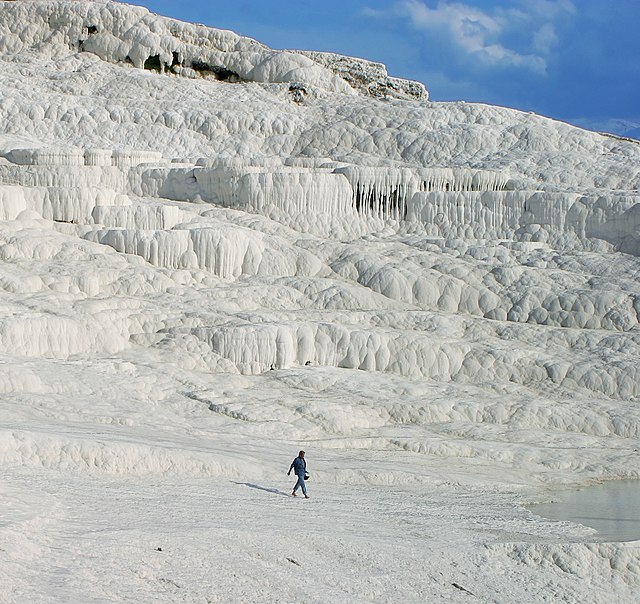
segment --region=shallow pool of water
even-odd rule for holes
[[[583,489],[558,492],[552,503],[539,504],[529,507],[533,513],[549,519],[575,522],[596,529],[598,533],[595,537],[595,541],[629,541],[640,540],[640,480],[611,481],[600,485],[587,487]]]

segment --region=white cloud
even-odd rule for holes
[[[561,15],[575,13],[575,8],[571,0],[521,0],[510,6],[496,5],[488,12],[463,3],[441,0],[432,9],[425,0],[403,0],[396,8],[397,13],[409,19],[413,27],[430,33],[446,31],[449,35],[451,42],[465,53],[488,65],[502,66],[509,65],[522,67],[540,73],[545,72],[549,55],[559,41],[553,22]],[[518,49],[504,40],[520,32]]]
[[[553,25],[547,23],[535,32],[533,36],[533,48],[540,53],[547,56],[558,43],[558,37],[554,28]]]
[[[524,11],[528,14],[533,15],[537,15],[552,20],[557,18],[565,13],[574,14],[578,11],[571,0],[520,0],[520,4],[524,7]]]

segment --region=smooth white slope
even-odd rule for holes
[[[634,586],[624,582],[622,569],[634,565],[634,547],[568,542],[568,526],[539,520],[533,529],[530,514],[512,507],[513,495],[476,493],[455,486],[431,487],[427,494],[393,488],[317,488],[311,501],[290,501],[280,488],[241,479],[223,482],[196,479],[142,478],[134,482],[115,477],[68,476],[34,502],[26,489],[34,487],[33,476],[16,478],[6,495],[14,499],[16,508],[44,515],[23,521],[39,528],[14,560],[3,560],[19,580],[3,593],[6,601],[61,602],[87,601],[244,602],[420,602],[428,601],[465,602],[472,598],[486,602],[539,601],[538,595],[564,601],[609,602],[613,592],[618,601],[633,602]],[[505,543],[505,537],[521,534],[536,534],[537,543]],[[51,563],[38,569],[28,560],[32,555],[50,557]],[[549,539],[566,541],[562,546],[549,544]]]
[[[594,544],[595,534],[585,527],[542,520],[520,506],[550,496],[546,488],[639,475],[639,337],[640,146],[535,116],[490,106],[397,100],[375,84],[384,74],[371,65],[372,82],[351,88],[363,64],[325,56],[280,54],[235,34],[167,20],[119,3],[26,1],[1,3],[0,318],[0,541],[0,602],[167,601],[468,601],[469,591],[482,601],[631,602],[640,585],[637,544]],[[203,59],[257,81],[220,81],[185,64],[159,74],[140,68],[154,55],[173,61],[175,51],[181,63]],[[291,500],[286,469],[300,446],[309,452],[312,501]]]

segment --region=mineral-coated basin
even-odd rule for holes
[[[598,533],[595,537],[595,541],[631,541],[640,540],[640,480],[619,480],[581,489],[559,492],[551,503],[538,504],[529,507],[533,513],[549,519],[575,522],[596,529]]]

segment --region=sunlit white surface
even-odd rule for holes
[[[167,20],[116,2],[0,2],[0,463],[0,602],[171,601],[467,601],[470,591],[483,601],[562,601],[631,602],[640,584],[638,549],[631,544],[593,544],[591,529],[534,517],[525,507],[549,488],[639,475],[640,316],[640,145],[505,108],[463,103],[431,103],[415,84],[386,81],[379,66],[334,56],[275,52],[236,34]],[[286,470],[300,447],[308,451],[311,501],[292,500]]]

